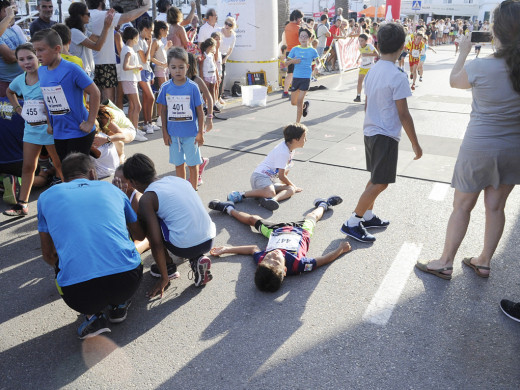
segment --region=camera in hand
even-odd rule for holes
[[[491,42],[492,40],[492,36],[491,32],[481,31],[473,31],[471,34],[471,42],[479,43],[486,42]]]

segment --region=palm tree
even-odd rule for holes
[[[289,20],[289,0],[278,0],[278,42],[279,40],[280,42],[283,31],[284,31],[286,22]]]
[[[343,14],[341,15],[345,18],[348,18],[349,6],[349,1],[347,0],[335,0],[335,9],[342,8],[343,10]]]

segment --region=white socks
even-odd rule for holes
[[[345,222],[345,226],[346,225],[349,227],[353,227],[358,226],[362,219],[361,217],[356,216],[355,212],[353,212],[349,219]]]
[[[373,210],[368,210],[364,213],[363,218],[366,221],[371,220],[374,216],[373,212],[371,211]]]

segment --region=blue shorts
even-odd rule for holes
[[[194,166],[202,164],[202,160],[199,147],[195,143],[195,137],[178,137],[170,135],[171,140],[170,151],[170,155],[169,162],[175,165],[175,166],[179,166],[185,163],[189,166]]]
[[[145,82],[149,82],[153,80],[154,78],[153,72],[146,70],[141,70],[141,81]]]
[[[293,78],[293,80],[291,86],[291,90],[294,91],[298,90],[303,91],[308,91],[310,86],[310,79],[306,78]]]

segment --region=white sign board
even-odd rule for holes
[[[220,0],[218,10],[219,25],[224,23],[226,17],[231,16],[235,18],[237,23],[235,48],[238,49],[256,51],[256,30],[260,28],[256,23],[260,22],[256,20],[255,9],[255,1],[239,0]]]

